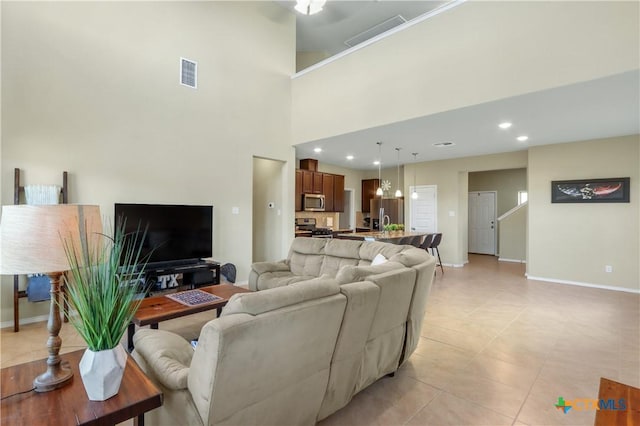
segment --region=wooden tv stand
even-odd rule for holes
[[[219,262],[205,262],[201,263],[172,266],[162,266],[148,269],[145,273],[146,278],[168,275],[182,274],[182,278],[178,280],[178,285],[176,286],[158,289],[153,286],[149,291],[150,295],[176,289],[190,289],[208,285],[215,285],[220,284],[220,268],[221,266]]]

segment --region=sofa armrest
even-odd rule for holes
[[[251,269],[259,275],[264,273],[271,272],[289,271],[290,269],[289,265],[286,260],[282,260],[277,262],[257,262],[252,264]]]
[[[159,330],[141,329],[134,336],[134,343],[136,352],[142,357],[151,370],[151,374],[157,378],[163,386],[173,390],[186,389],[189,369],[194,351],[190,343],[178,335],[164,330]]]
[[[290,272],[290,267],[287,260],[282,260],[277,262],[257,262],[252,264],[249,276],[248,286],[251,291],[259,291],[259,286],[260,276],[267,273],[280,272]]]

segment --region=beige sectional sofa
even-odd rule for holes
[[[257,292],[234,295],[218,318],[203,326],[198,346],[194,352],[186,340],[171,333],[159,330],[139,330],[134,337],[135,349],[133,356],[164,392],[164,406],[147,414],[147,424],[313,424],[345,406],[354,395],[380,378],[395,371],[412,353],[418,342],[427,297],[434,273],[435,261],[426,251],[412,247],[375,242],[329,239],[295,238],[286,261],[253,264],[249,282],[249,287]],[[378,255],[385,256],[385,263],[371,265]]]
[[[253,263],[248,286],[253,290],[265,290],[287,285],[325,279],[336,279],[347,300],[347,308],[333,358],[327,391],[317,420],[321,420],[346,405],[355,394],[385,375],[395,372],[416,348],[419,338],[427,299],[434,273],[435,259],[424,250],[410,246],[385,243],[335,239],[297,238],[292,243],[287,259],[279,262]],[[386,261],[376,265],[371,264],[381,254]]]

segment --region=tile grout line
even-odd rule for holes
[[[545,355],[544,360],[538,369],[536,376],[533,380],[521,405],[514,419],[512,426],[514,426],[516,421],[524,422],[518,419],[531,394],[533,388],[540,376],[541,372],[546,365],[549,358],[552,352],[554,351],[560,337],[564,332],[567,323],[565,321],[562,326],[563,328],[562,333],[555,337],[555,340]]]
[[[406,425],[414,418],[424,409],[440,397],[444,391],[435,387],[436,386],[428,385],[435,388],[436,389],[438,389],[438,393],[429,401],[423,406],[422,406],[405,421],[401,424]],[[414,378],[414,380],[419,381],[417,382],[424,383],[419,380]]]

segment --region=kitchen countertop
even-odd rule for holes
[[[294,235],[298,237],[303,236],[311,236],[312,232],[308,230],[296,230]],[[334,229],[332,230],[333,234],[340,233],[352,233],[354,229],[347,228],[344,228],[340,229]],[[348,234],[351,235],[353,234]]]
[[[338,237],[352,238],[356,238],[365,240],[369,240],[384,241],[393,242],[400,239],[404,237],[417,236],[423,236],[428,234],[425,232],[401,231],[387,231],[383,232],[377,231],[370,232],[362,232],[339,234]]]

